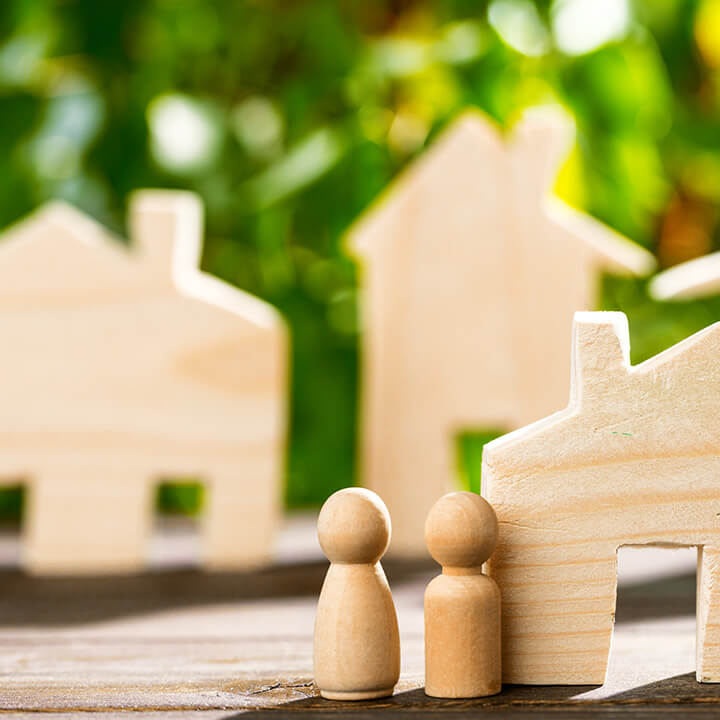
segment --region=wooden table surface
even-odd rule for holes
[[[329,718],[350,713],[362,718],[411,713],[420,717],[444,711],[457,716],[475,716],[480,710],[500,717],[544,717],[550,714],[569,719],[595,713],[613,717],[720,716],[720,686],[694,682],[695,571],[693,550],[622,550],[620,557],[620,591],[608,682],[603,687],[506,687],[499,696],[475,701],[444,701],[427,698],[423,692],[423,587],[438,570],[431,562],[385,562],[398,609],[403,657],[401,680],[392,699],[343,705],[320,699],[312,682],[312,636],[315,605],[327,565],[315,544],[313,518],[290,518],[280,540],[277,562],[267,569],[241,574],[206,574],[188,565],[195,551],[192,534],[182,527],[166,526],[152,546],[153,567],[144,574],[130,577],[63,579],[31,578],[13,567],[19,548],[15,535],[0,535],[0,697],[0,713],[22,718],[54,713],[87,720],[115,717],[134,720],[194,717],[198,720],[295,712]]]

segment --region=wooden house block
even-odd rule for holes
[[[570,403],[566,409],[487,444],[484,449],[482,491],[497,513],[500,531],[498,546],[487,568],[502,590],[504,682],[528,684],[600,684],[605,679],[615,609],[617,551],[620,546],[698,546],[697,649],[697,678],[701,681],[720,681],[720,353],[720,323],[715,324],[639,365],[629,364],[629,337],[626,317],[621,313],[577,313],[574,324]]]
[[[686,300],[716,295],[720,294],[720,252],[715,252],[677,265],[655,276],[649,284],[650,293],[656,300]]]
[[[281,318],[265,303],[199,271],[203,209],[194,194],[165,191],[144,191],[134,194],[130,208],[131,248],[123,247],[99,225],[68,205],[53,202],[8,230],[0,240],[0,334],[3,344],[0,362],[0,483],[25,482],[30,490],[24,522],[24,564],[30,571],[47,573],[123,571],[141,568],[146,558],[145,544],[151,519],[154,484],[162,478],[194,477],[207,484],[208,501],[204,516],[204,562],[209,567],[230,568],[256,564],[267,558],[280,508],[284,450],[287,337]]]
[[[475,111],[465,113],[398,180],[383,199],[351,229],[348,245],[360,260],[364,321],[362,423],[362,483],[382,496],[392,514],[394,529],[390,552],[409,554],[422,553],[424,520],[433,503],[456,485],[456,435],[467,430],[508,431],[564,407],[570,351],[569,338],[574,310],[593,309],[598,271],[645,274],[655,263],[650,254],[588,216],[575,211],[549,195],[555,173],[570,147],[571,129],[565,117],[546,108],[528,113],[506,140],[488,118]]]

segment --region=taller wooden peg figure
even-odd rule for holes
[[[391,696],[400,674],[400,645],[397,618],[392,596],[380,560],[390,542],[390,518],[386,506],[374,492],[359,488],[350,488],[336,492],[324,504],[318,520],[318,536],[321,547],[331,563],[320,594],[315,624],[314,643],[314,677],[322,696],[334,700],[360,700]]]
[[[431,581],[425,592],[425,640],[426,694],[434,697],[453,698],[467,698],[493,695],[501,691],[501,640],[500,636],[501,604],[499,588],[493,580],[482,573],[482,565],[492,554],[498,539],[498,522],[492,506],[480,496],[469,492],[456,492],[445,495],[434,504],[426,520],[425,539],[431,555],[442,567],[442,574]]]

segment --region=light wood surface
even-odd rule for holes
[[[431,555],[442,567],[442,574],[432,580],[425,592],[424,602],[425,622],[425,691],[429,696],[444,698],[468,698],[489,696],[501,692],[501,607],[500,592],[495,582],[482,573],[482,566],[494,551],[498,534],[497,518],[491,506],[480,496],[466,491],[446,495],[436,502],[427,518],[425,532],[426,542]]]
[[[594,308],[598,271],[645,274],[653,268],[653,256],[606,227],[549,196],[556,170],[567,154],[572,134],[567,120],[548,109],[531,112],[514,128],[506,141],[490,119],[475,111],[464,113],[352,228],[347,238],[349,248],[359,260],[363,323],[362,416],[362,483],[380,494],[390,511],[395,529],[389,553],[424,555],[423,526],[430,507],[442,494],[456,488],[456,437],[461,431],[482,430],[505,432],[566,406],[572,312]]]
[[[411,713],[416,718],[447,711],[457,718],[489,713],[492,717],[545,718],[551,715],[574,719],[591,715],[630,718],[686,717],[698,714],[716,715],[720,706],[720,685],[697,684],[694,677],[695,568],[690,549],[623,548],[619,555],[618,611],[607,682],[603,687],[505,686],[500,695],[472,700],[444,700],[427,697],[423,690],[423,590],[437,571],[436,564],[389,560],[385,564],[398,612],[403,652],[401,676],[394,696],[385,700],[337,703],[320,698],[312,680],[312,635],[318,595],[327,566],[315,539],[316,518],[291,518],[292,525],[281,530],[275,563],[266,569],[237,573],[201,573],[188,567],[180,556],[143,574],[120,577],[45,578],[28,576],[6,566],[0,569],[0,710],[11,717],[39,718],[58,713],[69,720],[165,720],[252,717],[268,712],[334,718],[354,713],[359,719]],[[183,527],[162,525],[153,539],[157,546],[185,544],[193,538]],[[15,557],[19,539],[0,532],[0,559]]]
[[[571,400],[567,409],[485,445],[483,460],[483,493],[497,513],[500,529],[499,545],[487,567],[501,588],[503,601],[503,665],[505,682],[547,684],[602,683],[605,678],[615,609],[617,550],[624,545],[698,546],[697,647],[696,677],[701,681],[720,681],[720,621],[717,616],[720,605],[720,420],[720,323],[709,327],[638,366],[630,366],[628,325],[623,313],[577,313],[574,324]]]
[[[720,294],[720,251],[675,266],[655,276],[649,284],[650,293],[656,300],[683,300],[706,297]]]
[[[199,271],[203,209],[194,194],[145,190],[134,195],[130,207],[131,248],[125,248],[96,223],[68,205],[51,203],[0,236],[0,330],[3,340],[0,380],[0,483],[29,486],[22,563],[34,573],[131,571],[145,565],[154,485],[166,478],[196,478],[208,486],[203,552],[206,565],[217,568],[253,565],[267,558],[280,508],[284,447],[287,337],[282,320],[268,305]]]
[[[390,589],[380,561],[387,548],[390,538],[391,524],[387,508],[376,494],[361,488],[349,488],[334,493],[324,504],[318,520],[318,539],[325,554],[331,562],[319,597],[314,634],[314,679],[323,697],[334,700],[364,700],[391,696],[399,678],[401,653],[397,617]]]

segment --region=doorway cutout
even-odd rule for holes
[[[202,553],[202,542],[200,525],[205,499],[205,486],[196,479],[161,480],[156,489],[154,511],[154,520],[149,551],[149,564],[154,567],[183,567],[200,565]]]
[[[690,675],[694,684],[696,662],[695,653],[696,631],[695,603],[696,593],[697,547],[622,546],[618,552],[618,582],[615,617],[606,682],[603,686],[579,694],[576,698],[599,700],[621,697],[629,701],[642,696],[649,686],[657,685],[658,691],[682,678],[684,683]]]
[[[0,567],[18,567],[21,561],[22,547],[22,539],[21,530],[23,514],[26,503],[27,494],[25,485],[19,482],[0,487]]]

